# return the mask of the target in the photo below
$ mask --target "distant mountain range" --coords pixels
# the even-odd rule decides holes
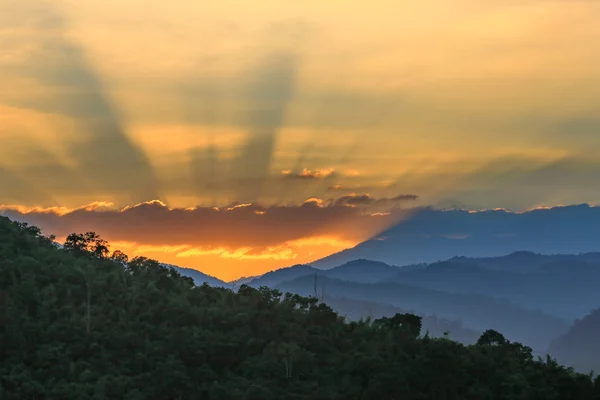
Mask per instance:
[[[247,282],[247,284],[253,287],[268,286],[275,286],[285,281],[289,281],[302,276],[318,274],[323,276],[345,280],[354,281],[365,283],[374,283],[395,275],[399,271],[399,267],[390,266],[381,262],[366,260],[354,260],[337,267],[327,270],[318,269],[308,265],[297,265],[272,271]]]
[[[600,253],[586,253],[578,255],[545,255],[520,251],[505,256],[480,258],[455,257],[445,261],[428,264],[418,264],[401,267],[391,266],[381,262],[365,260],[355,260],[328,270],[324,270],[305,265],[298,265],[273,271],[245,283],[254,287],[267,286],[274,287],[301,277],[314,276],[364,284],[390,283],[458,294],[479,294],[507,300],[531,310],[539,310],[567,320],[573,320],[581,317],[600,305],[600,290],[597,290],[597,282],[600,282]]]
[[[590,367],[600,368],[595,361],[600,328],[597,309],[600,305],[600,208],[583,205],[536,210],[520,214],[503,211],[470,212],[423,209],[411,218],[375,237],[354,247],[307,265],[297,265],[272,271],[260,276],[243,278],[233,282],[226,282],[192,269],[166,265],[178,269],[182,275],[190,277],[199,285],[204,283],[235,289],[244,284],[254,287],[267,286],[289,292],[318,297],[340,313],[352,319],[390,316],[398,312],[411,312],[423,316],[423,328],[435,336],[446,335],[464,343],[473,343],[485,329],[497,329],[510,340],[518,341],[532,347],[537,355],[543,356],[548,351],[562,362],[587,373]]]
[[[439,326],[453,326],[448,331],[458,340],[466,342],[476,336],[472,332],[481,332],[487,329],[495,329],[502,332],[511,340],[522,342],[534,348],[539,354],[543,354],[553,340],[567,332],[571,322],[586,315],[600,304],[600,291],[597,286],[600,281],[600,253],[587,253],[576,255],[544,255],[522,251],[499,257],[474,258],[470,257],[454,257],[448,260],[429,264],[416,264],[400,267],[363,259],[352,261],[328,270],[323,270],[307,265],[298,265],[273,271],[253,279],[248,278],[244,283],[252,287],[269,286],[288,292],[319,297],[341,313],[356,318],[392,315],[399,310],[416,313],[433,321],[448,321],[431,325],[433,334],[440,332]],[[230,287],[231,285],[200,273],[193,274],[193,270],[183,270],[183,275],[192,276],[197,282],[206,282],[212,285]]]
[[[513,213],[501,210],[477,212],[424,209],[383,233],[354,247],[307,265],[296,265],[228,283],[192,269],[178,268],[182,275],[192,277],[196,283],[235,288],[243,284],[254,287],[267,286],[303,295],[317,296],[343,315],[353,319],[386,316],[399,312],[413,312],[424,317],[424,327],[434,335],[446,334],[464,343],[472,343],[480,332],[490,328],[500,331],[510,340],[518,341],[530,346],[542,357],[548,349],[562,358],[561,362],[585,369],[594,364],[586,354],[586,349],[596,349],[590,343],[592,337],[600,337],[600,326],[596,323],[598,313],[585,317],[600,305],[600,208],[582,205]],[[588,343],[584,348],[577,342]]]
[[[507,300],[484,295],[452,293],[392,282],[368,283],[361,283],[317,276],[317,297],[348,298],[382,304],[389,304],[419,315],[434,315],[441,318],[460,321],[464,327],[479,331],[494,329],[501,331],[511,340],[526,343],[540,352],[545,351],[552,340],[567,330],[569,324],[567,320],[539,311],[529,310]],[[301,294],[306,296],[315,295],[315,277],[308,275],[284,282],[275,287],[282,291]]]
[[[458,256],[475,257],[496,257],[523,250],[544,254],[574,254],[600,251],[600,208],[585,204],[534,210],[522,213],[516,213],[503,210],[495,210],[478,212],[459,210],[438,210],[430,208],[420,209],[410,217],[378,235],[354,247],[310,263],[313,267],[326,269],[341,265],[352,260],[366,259],[384,262],[391,265],[403,265],[434,262]]]

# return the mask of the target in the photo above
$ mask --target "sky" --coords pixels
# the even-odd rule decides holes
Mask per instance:
[[[407,217],[416,206],[523,210],[560,204],[599,203],[600,196],[600,42],[600,1],[592,0],[422,0],[323,1],[227,0],[215,2],[136,0],[0,0],[0,212],[27,219],[61,238],[74,231],[95,230],[121,250],[195,268],[224,279],[263,273],[277,267],[310,261],[354,245]]]

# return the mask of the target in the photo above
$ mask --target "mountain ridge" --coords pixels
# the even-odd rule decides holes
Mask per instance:
[[[314,261],[308,264],[318,268],[330,268],[355,259],[363,258],[393,265],[405,265],[434,262],[458,256],[471,257],[496,257],[519,251],[529,251],[542,254],[566,254],[600,252],[600,244],[594,239],[600,236],[600,207],[584,204],[568,206],[560,206],[518,213],[505,210],[488,210],[475,212],[464,210],[440,210],[429,207],[424,208],[392,227],[353,247]]]

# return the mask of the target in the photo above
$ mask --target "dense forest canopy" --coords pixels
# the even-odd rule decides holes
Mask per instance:
[[[305,297],[268,288],[243,285],[237,291],[205,285],[195,286],[193,280],[155,261],[140,256],[131,260],[120,251],[111,252],[109,244],[94,233],[72,234],[60,249],[37,228],[0,217],[0,399],[124,399],[128,400],[209,399],[472,399],[575,400],[600,399],[600,379],[563,367],[551,358],[535,359],[530,348],[508,340],[498,331],[486,330],[474,345],[466,346],[445,338],[434,339],[423,333],[421,317],[399,312],[394,317],[347,322],[315,297]]]

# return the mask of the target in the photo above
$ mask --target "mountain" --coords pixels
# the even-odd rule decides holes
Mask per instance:
[[[243,277],[229,281],[228,284],[233,287],[240,286],[244,284],[248,284],[252,281],[258,278],[262,275],[255,275],[257,276],[253,276]]]
[[[276,286],[280,291],[295,293],[306,296],[313,295],[315,291],[315,281],[318,285],[317,292],[318,297],[330,297],[345,298],[393,305],[419,315],[435,315],[441,318],[461,321],[465,328],[481,331],[488,329],[495,329],[501,331],[510,339],[525,343],[541,353],[545,352],[550,342],[568,329],[569,323],[564,319],[534,310],[528,310],[505,299],[498,299],[481,294],[451,293],[392,282],[383,282],[372,284],[344,281],[320,275],[316,281],[314,274],[300,277],[293,280],[283,282]]]
[[[313,275],[320,271],[311,266],[298,264],[290,267],[278,269],[267,273],[257,278],[250,280],[247,284],[250,286],[257,288],[261,286],[275,287],[282,282],[295,279],[295,278],[308,275]]]
[[[556,339],[550,346],[549,350],[550,354],[566,365],[570,366],[583,373],[588,373],[592,370],[597,373],[600,372],[600,309],[597,309],[582,319],[575,321],[567,333]]]
[[[329,270],[321,270],[308,265],[297,265],[272,271],[261,276],[244,282],[253,287],[258,287],[263,286],[274,287],[283,282],[307,275],[313,276],[316,274],[342,280],[373,283],[394,275],[399,271],[399,267],[390,266],[385,263],[367,260],[355,260],[342,265],[338,266]]]
[[[185,277],[189,277],[193,279],[196,285],[202,285],[204,282],[211,286],[220,287],[227,287],[231,286],[231,285],[219,279],[209,275],[203,273],[197,270],[189,268],[185,268],[174,265],[162,263],[160,264],[167,267],[173,268],[178,271],[181,275]]]
[[[0,217],[0,395],[3,400],[40,399],[82,400],[101,399],[149,400],[182,399],[229,400],[324,399],[561,399],[596,400],[600,391],[600,381],[581,374],[574,374],[556,363],[535,360],[530,348],[507,341],[501,332],[485,331],[473,345],[466,346],[446,338],[437,339],[421,334],[422,326],[429,323],[414,315],[402,313],[372,321],[347,321],[317,299],[295,295],[282,297],[276,290],[243,286],[237,291],[205,285],[195,286],[193,280],[153,260],[138,258],[128,262],[116,262],[83,246],[59,249],[37,231]]]
[[[353,281],[365,283],[374,283],[386,279],[395,275],[400,271],[400,268],[388,265],[382,262],[368,260],[362,259],[352,261],[331,269],[319,272],[319,274],[330,278],[349,281]]]
[[[356,259],[366,259],[384,262],[391,265],[404,265],[426,263],[449,259],[456,256],[475,257],[496,257],[524,250],[545,254],[568,254],[587,253],[600,251],[600,208],[585,204],[581,205],[538,209],[522,213],[497,210],[476,212],[460,210],[438,210],[430,208],[424,208],[417,211],[405,220],[376,236],[351,248],[311,263],[314,267],[328,269]]]
[[[575,254],[541,254],[530,251],[518,251],[504,256],[494,257],[487,257],[473,258],[461,256],[452,258],[451,261],[455,261],[467,264],[472,264],[480,266],[487,269],[496,270],[517,272],[521,273],[526,272],[536,272],[544,269],[548,269],[551,265],[568,268],[577,264],[600,265],[600,253],[596,252]]]
[[[532,310],[540,310],[570,320],[582,317],[600,304],[600,291],[596,285],[600,280],[600,264],[591,264],[586,261],[596,261],[597,254],[550,256],[531,254],[526,255],[527,263],[523,259],[523,254],[519,253],[503,257],[478,259],[458,257],[445,261],[413,268],[401,268],[394,276],[386,278],[385,282],[393,282],[452,293],[469,293],[482,294],[501,299],[506,299]]]

